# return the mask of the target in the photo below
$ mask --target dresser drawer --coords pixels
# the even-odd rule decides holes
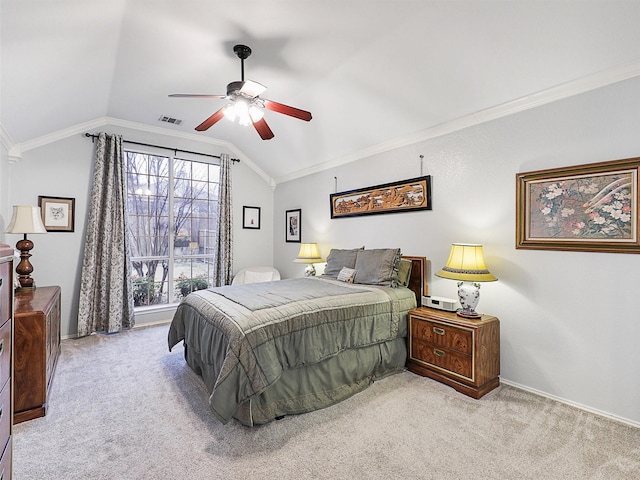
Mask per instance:
[[[12,464],[12,447],[11,449],[12,439],[9,437],[9,441],[5,447],[1,458],[0,459],[0,480],[12,480],[12,470],[11,472]]]
[[[0,450],[4,450],[11,434],[11,382],[6,382],[0,394]]]
[[[11,373],[11,322],[7,321],[0,328],[0,388],[5,384]]]
[[[432,343],[413,338],[412,341],[412,359],[419,359],[418,361],[438,368],[446,370],[457,376],[463,377],[468,380],[473,381],[473,359],[471,355],[466,354]]]
[[[425,320],[417,317],[411,316],[411,332],[412,338],[421,339],[434,344],[440,346],[455,350],[462,353],[471,354],[473,346],[473,331],[455,326],[449,325],[434,321]]]
[[[7,381],[0,393],[0,450],[4,450],[11,433],[11,382]]]
[[[10,299],[13,297],[11,292],[13,287],[11,282],[12,278],[12,262],[0,263],[0,298],[2,299],[0,302],[0,325],[9,319],[11,314],[11,306]]]

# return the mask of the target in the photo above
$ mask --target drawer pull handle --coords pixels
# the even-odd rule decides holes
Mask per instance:
[[[0,278],[0,287],[1,287],[3,282],[3,278]]]
[[[434,353],[436,356],[443,357],[445,356],[445,352],[441,350],[435,349],[434,348]]]
[[[3,353],[4,349],[4,339],[0,339],[0,357]]]
[[[441,328],[435,327],[433,327],[433,331],[437,334],[439,335],[443,335],[445,334],[445,330]]]
[[[4,407],[4,405],[0,405],[0,419],[2,418]],[[0,479],[1,480],[1,476]]]

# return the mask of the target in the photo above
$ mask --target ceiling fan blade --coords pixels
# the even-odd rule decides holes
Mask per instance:
[[[268,140],[274,137],[274,135],[272,131],[264,119],[263,117],[259,120],[253,122],[253,125],[263,140]]]
[[[195,128],[196,131],[204,131],[208,129],[224,117],[224,111],[227,106],[221,108]]]
[[[167,96],[171,97],[192,98],[216,98],[220,99],[226,97],[225,95],[221,95],[199,94],[170,94]]]
[[[239,92],[246,95],[251,97],[255,97],[259,95],[265,91],[266,87],[256,82],[251,80],[246,80],[243,84]]]
[[[271,101],[263,98],[264,106],[265,108],[272,111],[290,116],[306,121],[310,121],[312,117],[311,113],[294,107],[289,106],[276,102]]]

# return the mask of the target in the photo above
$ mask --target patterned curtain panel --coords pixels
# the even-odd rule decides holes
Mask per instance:
[[[232,162],[228,154],[221,154],[220,169],[219,206],[217,227],[218,233],[217,238],[216,249],[215,278],[216,286],[221,286],[230,284],[232,280],[232,249],[233,237],[232,206],[232,185],[232,178],[231,166]]]
[[[131,280],[131,264],[126,222],[126,197],[124,161],[121,136],[100,133],[97,142],[91,198],[89,207],[79,302],[78,325],[78,336],[84,336],[96,332],[114,333],[134,326],[133,295]]]

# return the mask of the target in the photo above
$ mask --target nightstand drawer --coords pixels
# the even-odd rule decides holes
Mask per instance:
[[[425,320],[412,316],[411,319],[411,332],[412,338],[424,340],[435,344],[444,347],[468,354],[472,354],[473,342],[473,331],[439,322]]]
[[[458,376],[463,377],[473,382],[473,361],[471,355],[461,353],[454,350],[414,338],[412,341],[411,355],[414,360],[446,370]]]

